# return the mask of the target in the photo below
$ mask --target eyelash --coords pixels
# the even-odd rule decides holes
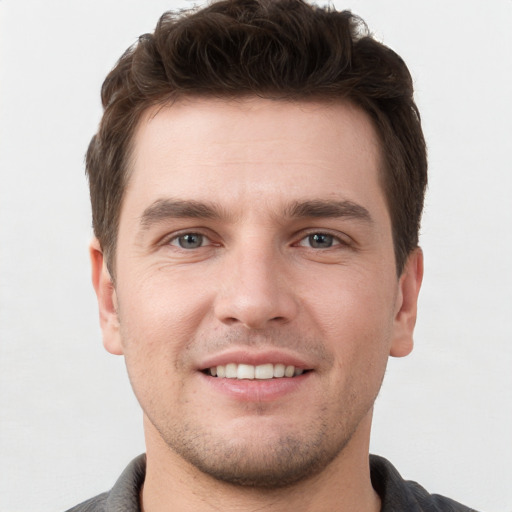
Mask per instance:
[[[311,249],[325,250],[330,249],[333,247],[342,246],[350,246],[349,242],[341,237],[325,231],[312,231],[305,234],[298,240],[300,241],[294,243],[293,246],[304,247]],[[188,231],[175,234],[164,242],[165,245],[169,245],[186,251],[208,247],[214,245],[219,245],[212,242],[211,238],[207,235],[198,231]],[[188,236],[194,236],[201,237],[201,245],[196,247],[186,248],[180,245],[179,240]],[[327,247],[311,247],[312,237],[316,236],[321,237],[327,237],[331,240],[331,244]],[[308,241],[309,238],[310,245],[306,245],[302,242]]]
[[[208,236],[200,232],[192,231],[188,231],[177,234],[166,240],[165,245],[171,245],[180,249],[185,250],[191,250],[209,246],[214,245]],[[198,247],[188,248],[183,247],[179,244],[179,240],[189,236],[194,236],[201,237],[203,242],[207,241],[210,242],[205,245],[202,243]]]
[[[302,242],[309,241],[308,248],[313,249],[322,249],[326,250],[334,247],[341,246],[347,246],[350,244],[341,237],[328,232],[322,231],[311,231],[301,238],[295,245],[303,247],[307,247]],[[331,244],[327,247],[312,247],[311,243],[313,237],[327,237],[331,240]]]

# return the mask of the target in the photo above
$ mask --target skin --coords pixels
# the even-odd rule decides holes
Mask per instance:
[[[227,100],[195,98],[147,111],[135,133],[133,160],[120,218],[116,259],[116,286],[112,285],[98,240],[91,244],[93,281],[98,297],[104,344],[109,352],[124,355],[132,386],[143,410],[148,464],[142,500],[145,511],[186,510],[380,510],[380,502],[369,479],[368,451],[373,403],[379,391],[389,355],[404,356],[410,352],[422,271],[422,251],[412,252],[401,276],[396,275],[390,217],[381,185],[381,156],[378,138],[367,114],[347,103],[295,103],[254,98]],[[255,381],[219,379],[203,373],[206,367],[227,362],[276,363],[290,361],[307,372],[290,380]]]

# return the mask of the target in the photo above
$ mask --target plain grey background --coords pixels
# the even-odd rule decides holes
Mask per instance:
[[[101,116],[99,92],[103,78],[122,52],[143,32],[151,31],[163,10],[192,4],[184,1],[100,0],[77,2],[62,0],[0,0],[0,511],[59,511],[110,487],[129,460],[144,450],[140,412],[126,378],[122,359],[106,354],[101,345],[95,299],[90,285],[87,247],[91,234],[87,184],[84,175],[83,154]],[[512,63],[512,0],[349,0],[333,3],[339,8],[349,8],[363,17],[378,37],[404,57],[415,79],[430,155],[430,183],[421,237],[426,264],[414,353],[406,359],[391,360],[385,383],[376,406],[372,451],[388,457],[407,478],[416,480],[433,492],[445,494],[487,512],[512,511]]]

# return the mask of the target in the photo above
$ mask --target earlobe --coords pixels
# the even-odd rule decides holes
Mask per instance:
[[[417,247],[409,256],[400,279],[395,311],[393,339],[390,351],[390,355],[394,357],[403,357],[407,355],[412,351],[413,345],[413,333],[416,322],[418,297],[423,277],[423,253],[421,249]]]
[[[116,291],[112,279],[108,270],[102,249],[98,240],[95,238],[91,241],[89,249],[92,273],[92,282],[98,301],[100,325],[102,331],[104,348],[109,352],[116,355],[122,355],[123,351],[121,341],[116,300]]]

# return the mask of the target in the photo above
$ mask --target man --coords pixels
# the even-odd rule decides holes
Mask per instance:
[[[373,405],[380,387],[389,355],[401,357],[410,353],[423,267],[418,233],[426,181],[426,151],[408,69],[398,55],[370,37],[361,21],[349,13],[312,7],[298,0],[227,0],[192,13],[163,15],[153,35],[146,35],[124,54],[103,85],[104,116],[87,153],[95,238],[91,246],[93,282],[97,294],[104,345],[111,353],[124,355],[132,386],[143,410],[147,453],[132,462],[111,491],[71,509],[77,511],[293,510],[298,511],[465,511],[472,510],[403,480],[388,461],[368,454]]]

